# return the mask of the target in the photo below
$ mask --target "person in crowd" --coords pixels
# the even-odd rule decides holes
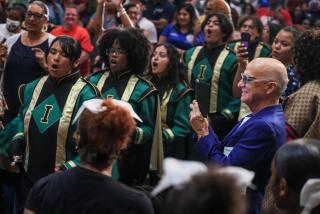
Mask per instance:
[[[314,23],[316,19],[320,18],[320,2],[317,0],[311,0],[310,2],[309,0],[308,7],[307,16],[310,20],[312,24]]]
[[[232,20],[231,9],[227,2],[226,2],[223,0],[206,0],[203,7],[204,9],[204,14],[198,17],[201,25],[206,18],[206,17],[213,13],[221,13],[225,15],[233,26]]]
[[[127,101],[133,106],[133,108],[141,118],[143,122],[138,122],[136,130],[131,139],[132,144],[127,150],[119,161],[119,181],[129,185],[142,184],[148,171],[151,150],[154,132],[156,128],[157,104],[157,92],[155,87],[149,81],[142,77],[147,68],[149,55],[150,46],[148,41],[139,30],[133,28],[125,29],[118,29],[114,28],[106,31],[101,37],[99,41],[99,54],[103,63],[107,66],[107,70],[102,70],[93,74],[89,79],[92,83],[96,85],[101,92],[103,97],[107,97],[111,96],[115,99]]]
[[[320,18],[319,18],[315,20],[312,27],[314,30],[320,30]]]
[[[246,1],[242,6],[242,11],[241,15],[248,16],[250,16],[255,15],[256,11],[255,7],[250,3],[246,3]]]
[[[260,57],[269,57],[271,53],[271,50],[268,45],[262,42],[263,25],[259,19],[255,16],[246,16],[248,17],[243,17],[240,21],[238,26],[240,33],[250,33],[250,41],[247,48],[241,41],[242,40],[235,41],[228,43],[228,47],[235,51],[236,55],[237,53],[238,66],[237,70],[241,70],[242,73],[247,63],[255,58]],[[238,117],[238,121],[251,112],[250,111],[249,107],[243,103],[241,103],[240,112]],[[238,51],[243,49],[245,50],[245,61],[240,62]],[[237,75],[235,75],[234,83],[236,86],[240,78],[239,71],[237,71]]]
[[[111,1],[107,0],[97,0],[97,5],[96,12],[91,18],[86,28],[89,32],[94,34],[97,41],[100,36],[105,30],[113,28],[122,26],[126,28],[133,27],[135,27],[134,26],[122,4],[122,1],[120,0]]]
[[[289,81],[286,89],[283,95],[281,96],[284,98],[288,96],[296,91],[300,88],[300,83],[299,78],[294,69],[294,55],[293,57],[294,51],[294,45],[296,40],[299,36],[300,35],[300,31],[292,27],[285,27],[276,36],[272,45],[272,58],[277,59],[283,63],[287,68],[287,70]]]
[[[31,190],[26,203],[25,214],[42,213],[115,213],[129,213],[152,214],[154,213],[151,201],[147,197],[144,193],[136,191],[116,181],[111,178],[112,169],[114,161],[119,157],[120,151],[127,147],[130,140],[131,136],[135,129],[135,122],[128,109],[109,98],[106,101],[94,99],[85,102],[86,106],[80,117],[75,135],[76,146],[80,156],[80,166],[58,173],[52,174],[38,181]],[[93,107],[97,104],[97,108]]]
[[[54,36],[45,32],[45,29],[47,25],[48,17],[48,8],[42,1],[35,1],[30,3],[26,13],[25,24],[26,32],[15,35],[7,39],[5,46],[0,44],[0,49],[8,49],[1,57],[6,57],[6,63],[3,80],[3,93],[9,109],[5,113],[4,120],[4,124],[6,124],[12,120],[19,112],[20,104],[18,93],[18,88],[23,84],[28,83],[38,78],[47,74],[47,65],[45,60],[45,56],[48,52],[49,46],[54,38]]]
[[[301,25],[306,16],[306,15],[303,10],[301,6],[298,6],[294,8],[294,12],[291,14],[293,23],[295,25]]]
[[[204,46],[198,46],[188,50],[184,54],[184,63],[188,68],[188,80],[192,88],[195,88],[195,94],[203,93],[210,97],[209,99],[209,103],[203,100],[199,101],[201,106],[205,109],[209,108],[208,113],[212,127],[221,139],[228,133],[235,124],[238,116],[240,103],[239,99],[234,98],[232,94],[232,84],[236,69],[237,61],[236,56],[232,50],[225,46],[226,42],[231,35],[233,31],[232,25],[224,15],[219,13],[213,13],[207,17],[202,26],[205,37],[205,42]],[[208,86],[206,90],[198,91],[196,86],[199,84]]]
[[[199,23],[196,16],[195,11],[192,5],[187,3],[177,5],[175,12],[174,19],[173,23],[168,24],[161,33],[159,40],[159,42],[163,42],[168,41],[166,42],[173,44],[177,48],[181,50],[185,50],[189,49],[198,44],[200,45],[203,44],[203,33],[195,32],[194,30]]]
[[[250,35],[250,40],[247,51],[248,53],[248,60],[250,61],[255,58],[260,57],[266,57],[270,56],[271,52],[270,48],[264,43],[262,41],[263,26],[261,22],[257,17],[253,16],[244,16],[239,22],[238,28],[241,34],[242,33],[249,33]],[[241,46],[241,41],[237,40],[239,41],[233,41],[229,43],[228,42],[228,46],[236,52],[237,49],[240,44]]]
[[[293,128],[300,137],[320,139],[320,131],[319,133],[320,119],[319,115],[320,111],[319,95],[320,89],[320,76],[318,70],[320,64],[319,60],[320,54],[319,50],[320,46],[320,31],[305,31],[295,40],[294,55],[294,62],[297,74],[299,75],[301,86],[299,90],[292,94],[285,100],[284,107],[285,114],[287,123]]]
[[[312,25],[311,22],[312,21],[308,18],[305,18],[302,23],[302,30],[310,30]]]
[[[23,22],[25,18],[26,8],[25,9],[22,5],[16,4],[9,8],[8,7],[6,23],[4,24],[0,24],[0,39],[6,39],[9,37],[22,32],[24,31],[21,28]]]
[[[242,75],[242,79],[238,83],[242,90],[241,101],[248,105],[252,113],[241,120],[225,138],[221,142],[217,137],[213,130],[209,125],[208,119],[202,116],[197,102],[195,101],[190,105],[192,109],[190,116],[190,120],[192,128],[197,134],[197,139],[196,148],[203,157],[204,160],[224,165],[239,166],[255,172],[253,183],[256,187],[255,189],[248,188],[246,193],[249,207],[249,213],[260,213],[265,189],[270,176],[270,170],[272,158],[279,147],[286,142],[286,134],[284,113],[280,104],[279,106],[279,97],[285,89],[288,81],[286,69],[284,65],[278,60],[270,58],[257,58],[250,62]]]
[[[8,9],[6,23],[4,24],[0,24],[0,40],[2,44],[11,36],[24,32],[21,28],[23,22],[25,18],[25,15],[26,9],[23,5],[17,4],[14,5]],[[0,85],[0,117],[2,118],[4,114],[5,109],[7,109],[7,105],[3,96],[3,92],[2,91],[3,87],[3,83],[1,80]],[[0,76],[2,76],[5,67],[5,63],[6,57],[0,57]],[[5,51],[6,53],[6,49],[2,49]]]
[[[125,5],[124,7],[126,10],[128,14],[128,15],[132,22],[134,26],[138,28],[143,31],[144,36],[148,39],[151,44],[155,44],[158,42],[157,31],[155,25],[148,19],[143,16],[142,12],[141,7],[143,7],[143,3],[139,2],[135,4],[131,3]]]
[[[189,117],[190,110],[186,107],[192,102],[192,90],[187,84],[184,66],[180,64],[180,55],[173,45],[166,43],[158,43],[155,47],[151,57],[150,65],[151,65],[150,79],[157,89],[158,90],[161,106],[161,118],[164,153],[164,157],[174,157],[180,159],[186,159],[188,138],[191,133],[188,116]]]
[[[158,34],[160,34],[166,25],[171,22],[173,17],[174,11],[174,6],[167,0],[149,0],[151,1],[146,1],[145,9],[143,12],[143,16],[152,21],[156,27],[157,29]]]
[[[25,200],[30,189],[39,179],[57,171],[70,168],[79,163],[78,156],[73,140],[73,134],[77,124],[71,124],[76,112],[84,101],[100,95],[96,88],[80,77],[78,70],[81,51],[81,47],[79,42],[68,36],[59,36],[53,40],[47,56],[48,70],[49,74],[35,80],[21,87],[18,93],[22,103],[19,115],[3,131],[2,136],[7,137],[6,131],[10,132],[10,126],[16,127],[7,149],[8,156],[14,160],[14,156],[22,156],[23,161],[20,168],[20,180],[17,191],[17,211],[20,212],[23,208]]]
[[[266,24],[269,22],[273,22],[279,24],[283,26],[291,26],[293,25],[291,17],[288,10],[282,7],[283,6],[279,3],[282,1],[278,0],[269,0],[269,3],[267,7],[261,7],[257,10],[256,15],[262,22],[264,26]]]
[[[293,27],[286,27],[281,29],[277,35],[276,35],[274,40],[272,44],[272,58],[276,59],[280,61],[287,67],[287,71],[289,80],[287,87],[285,91],[282,95],[282,99],[288,96],[294,92],[299,89],[300,85],[299,77],[294,70],[293,60],[294,61],[293,55],[294,49],[294,44],[301,32],[297,29]],[[238,69],[237,72],[233,87],[237,87],[234,90],[234,97],[241,97],[241,90],[238,88],[237,83],[241,78],[241,74],[245,69],[247,61],[246,57],[242,57],[242,54],[246,55],[246,50],[239,48],[237,53],[239,65],[243,64],[245,65],[241,66],[242,70]]]
[[[316,190],[309,193],[303,193],[303,190],[308,182],[313,179],[320,180],[320,142],[317,140],[304,138],[302,139],[294,140],[282,146],[275,155],[272,164],[272,174],[269,185],[272,198],[273,201],[267,201],[266,213],[276,213],[278,207],[282,213],[298,214],[302,213],[304,214],[319,213],[320,207],[319,199],[311,196],[311,195],[316,193],[319,187],[319,184],[309,188]],[[308,204],[308,206],[304,205]]]
[[[281,25],[274,23],[269,22],[264,26],[262,36],[262,42],[270,46],[273,44],[274,39],[278,33],[282,28]]]
[[[40,0],[44,3],[45,3],[49,10],[48,15],[48,19],[49,27],[52,29],[54,26],[59,25],[63,25],[64,19],[63,20],[64,15],[64,11],[62,5],[55,0]]]
[[[238,186],[237,186],[234,178],[224,174],[220,174],[213,170],[193,176],[190,181],[170,191],[169,192],[165,199],[164,208],[164,214],[192,214],[196,213],[207,214],[215,213],[232,214],[246,214],[246,208],[245,199]]]
[[[82,49],[80,60],[80,74],[83,76],[88,76],[90,72],[90,55],[93,51],[94,48],[91,42],[89,33],[88,33],[86,29],[78,25],[79,15],[76,5],[68,5],[65,9],[64,20],[64,24],[63,26],[59,26],[52,30],[51,33],[52,34],[56,36],[62,35],[66,35],[70,36],[74,38],[78,41],[80,42]]]

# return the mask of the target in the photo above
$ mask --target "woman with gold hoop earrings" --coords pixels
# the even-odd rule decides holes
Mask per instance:
[[[50,44],[55,37],[45,31],[48,20],[48,8],[42,1],[34,1],[29,4],[24,24],[26,31],[20,34],[9,37],[5,44],[0,44],[0,49],[7,49],[0,57],[6,58],[6,62],[3,79],[3,93],[8,105],[8,108],[5,113],[3,124],[9,123],[18,113],[21,104],[19,99],[18,92],[20,86],[47,74],[47,65],[45,59],[45,57],[48,52]]]

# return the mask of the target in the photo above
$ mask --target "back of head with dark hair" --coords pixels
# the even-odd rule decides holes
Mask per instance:
[[[282,146],[277,152],[274,158],[274,162],[277,172],[278,177],[277,180],[280,180],[280,178],[284,178],[286,181],[289,188],[299,195],[301,190],[303,186],[309,178],[320,178],[320,141],[311,139],[298,139],[290,142]]]
[[[320,31],[305,31],[295,40],[294,55],[294,62],[302,84],[304,84],[309,81],[316,80],[320,80],[320,74],[319,70],[320,66]]]
[[[111,99],[107,99],[103,104],[106,110],[98,113],[93,113],[85,109],[80,118],[75,136],[75,138],[78,144],[78,150],[82,163],[88,164],[100,170],[110,166],[114,160],[118,158],[121,150],[126,148],[129,142],[131,135],[135,129],[135,122],[128,111],[121,107],[114,104]]]
[[[274,39],[280,30],[282,30],[282,29],[281,25],[280,25],[276,23],[268,22],[268,24],[267,24],[269,28],[269,40],[268,42],[271,46],[272,44],[274,40]]]
[[[221,31],[224,35],[223,40],[225,42],[229,39],[233,32],[233,29],[232,25],[228,19],[224,14],[220,13],[213,13],[208,16],[207,16],[201,25],[201,28],[203,32],[205,27],[205,26],[208,22],[211,17],[216,17],[218,18]]]
[[[149,42],[143,34],[137,29],[133,28],[125,29],[120,29],[114,28],[105,31],[99,40],[99,53],[102,61],[108,66],[109,66],[107,51],[107,49],[111,48],[113,43],[116,41],[119,42],[121,49],[125,50],[127,56],[128,62],[128,66],[132,73],[138,74],[142,75],[145,71],[148,64],[148,60],[150,55],[150,50],[151,46]]]
[[[240,189],[236,186],[234,178],[229,176],[211,172],[202,174],[194,176],[191,181],[181,187],[177,187],[169,192],[166,198],[164,209],[165,210],[164,214],[195,214],[193,213],[206,214],[218,213],[221,214],[245,214],[245,202],[244,197],[241,193]]]
[[[52,47],[55,42],[59,42],[60,45],[63,52],[67,58],[69,58],[72,63],[79,59],[81,54],[82,49],[80,43],[76,40],[73,38],[69,36],[57,36],[52,42],[49,49]]]
[[[301,30],[294,27],[288,26],[283,28],[282,27],[281,31],[289,32],[292,33],[294,40],[295,42],[296,40],[300,35],[301,37],[302,32]]]

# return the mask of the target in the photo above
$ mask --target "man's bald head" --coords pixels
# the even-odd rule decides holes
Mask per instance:
[[[278,84],[278,88],[277,95],[280,96],[285,90],[287,86],[288,80],[287,71],[285,66],[279,60],[272,58],[255,58],[255,59],[251,61],[247,66],[254,67],[255,71],[255,75],[258,75],[259,77],[273,80]]]

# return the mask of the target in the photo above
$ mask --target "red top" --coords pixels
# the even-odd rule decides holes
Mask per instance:
[[[80,26],[76,26],[70,30],[65,30],[63,26],[59,26],[55,28],[50,32],[50,33],[56,36],[63,35],[67,35],[72,37],[78,41],[79,41],[80,44],[82,48],[82,50],[90,54],[93,51],[94,47],[91,42],[89,33],[88,32],[86,29]],[[89,58],[86,62],[84,62],[80,68],[80,72],[82,76],[85,76],[89,74],[90,62]]]
[[[261,8],[259,8],[256,13],[256,16],[260,18],[263,24],[266,25],[268,21],[271,21],[273,16],[273,12],[270,11],[269,8],[263,7]],[[285,23],[289,26],[291,26],[293,25],[291,17],[289,13],[286,9],[281,8],[280,7],[279,12],[284,19]]]

